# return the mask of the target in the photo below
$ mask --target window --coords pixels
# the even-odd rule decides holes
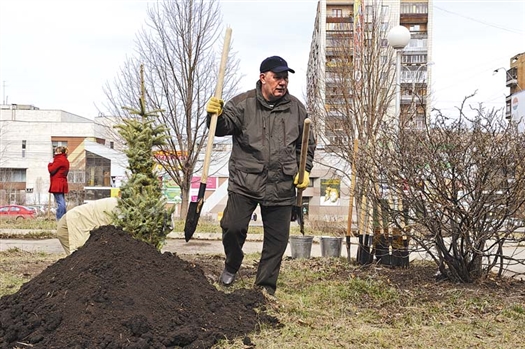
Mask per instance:
[[[68,174],[68,182],[71,183],[81,183],[85,184],[85,171],[81,170],[70,170]]]
[[[342,17],[342,9],[332,9],[332,17]]]
[[[371,5],[366,5],[365,8],[365,21],[368,23],[372,22],[374,13],[373,14],[373,9]]]
[[[427,39],[411,39],[409,42],[408,47],[413,48],[423,49],[427,47]]]
[[[0,181],[5,183],[6,182],[25,182],[26,180],[26,169],[6,168],[0,168]]]
[[[403,64],[407,64],[426,63],[427,61],[427,55],[425,54],[414,54],[412,55],[403,55],[402,60]]]
[[[400,10],[401,14],[424,14],[428,13],[428,3],[402,3],[401,6]]]
[[[26,150],[27,141],[26,140],[22,140],[22,158],[25,158]]]
[[[85,182],[87,186],[105,186],[106,182],[108,181],[103,179],[110,173],[111,162],[110,160],[90,152],[86,150],[86,163],[85,178]],[[81,175],[75,178],[81,179]]]
[[[53,156],[55,148],[59,146],[63,146],[67,147],[68,146],[67,141],[53,141],[52,143],[52,147],[51,152],[52,150],[51,156]]]
[[[387,5],[381,5],[381,14],[382,22],[388,22],[390,14],[389,11],[389,6]]]

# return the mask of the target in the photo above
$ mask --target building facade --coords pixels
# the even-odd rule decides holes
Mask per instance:
[[[432,59],[432,0],[354,0],[350,1],[332,0],[320,0],[317,7],[307,71],[307,107],[310,115],[315,121],[318,142],[317,161],[313,175],[314,181],[309,201],[312,206],[318,208],[318,218],[346,215],[344,221],[352,211],[352,222],[356,221],[356,208],[350,209],[350,184],[352,180],[352,164],[353,150],[357,149],[356,140],[365,143],[374,138],[374,128],[382,124],[400,125],[405,128],[422,129],[430,113],[430,95]],[[395,26],[404,26],[410,33],[410,41],[401,51],[400,74],[396,76],[396,51],[389,45],[388,34]],[[322,206],[326,186],[330,187],[327,180],[340,182],[340,197],[338,209]],[[397,99],[399,108],[395,108]]]
[[[67,146],[69,151],[68,158],[70,162],[68,205],[75,206],[85,201],[103,196],[108,196],[117,179],[123,178],[127,162],[125,155],[111,148],[103,137],[104,128],[92,120],[60,110],[43,110],[31,105],[0,105],[0,204],[46,205],[52,201],[52,196],[48,192],[50,182],[47,165],[52,160],[55,146]]]
[[[523,88],[525,85],[525,51],[510,58],[510,68],[504,72],[506,72],[506,79],[505,81],[506,85],[509,89],[509,94],[506,98],[506,109],[505,114],[507,119],[510,119],[517,124],[521,132],[525,132],[525,92]],[[494,71],[497,72],[499,68]]]
[[[412,35],[408,44],[402,51],[400,78],[400,121],[410,120],[410,127],[421,128],[429,114],[430,104],[431,66],[432,36],[432,7],[431,0],[357,0],[353,1],[321,0],[318,4],[307,71],[307,95],[310,113],[321,114],[321,138],[325,144],[352,141],[353,135],[337,134],[338,127],[333,125],[338,123],[338,119],[357,117],[360,111],[369,107],[364,103],[356,104],[357,92],[361,89],[367,89],[370,95],[390,92],[389,109],[373,110],[395,118],[393,108],[394,104],[391,87],[395,82],[392,78],[395,73],[393,57],[395,51],[388,45],[387,36],[390,29],[399,25],[406,27]],[[353,109],[346,105],[357,104]]]

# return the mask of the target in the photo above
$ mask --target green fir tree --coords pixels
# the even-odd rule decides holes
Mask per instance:
[[[160,110],[146,111],[143,70],[141,65],[141,87],[140,110],[124,107],[131,114],[140,115],[138,119],[124,119],[116,128],[127,144],[126,153],[129,165],[128,179],[121,189],[121,193],[118,202],[118,212],[115,216],[116,225],[121,227],[135,238],[155,246],[159,251],[162,247],[167,235],[171,230],[171,216],[173,209],[166,208],[166,200],[162,193],[161,184],[154,168],[155,164],[153,152],[154,148],[164,144],[166,140],[166,131],[163,125],[155,125],[154,120]]]

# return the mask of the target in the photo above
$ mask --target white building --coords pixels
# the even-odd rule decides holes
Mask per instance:
[[[50,182],[47,166],[53,156],[53,148],[60,145],[69,147],[70,172],[68,178],[70,193],[68,197],[69,204],[73,206],[82,202],[90,196],[103,195],[110,191],[115,179],[122,177],[127,166],[127,159],[125,155],[111,148],[104,138],[104,127],[89,119],[60,110],[41,110],[33,105],[0,105],[0,204],[13,203],[30,205],[45,204],[52,200],[48,192]],[[102,195],[100,189],[107,190]]]

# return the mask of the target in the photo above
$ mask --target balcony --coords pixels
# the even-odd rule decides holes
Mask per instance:
[[[417,23],[428,23],[428,13],[411,13],[407,14],[400,14],[400,24],[405,24],[407,25]]]
[[[517,70],[515,67],[508,70],[507,69],[506,80],[506,87],[516,87],[518,83],[517,78]]]
[[[326,19],[326,23],[353,23],[353,17],[339,17],[327,16]]]

